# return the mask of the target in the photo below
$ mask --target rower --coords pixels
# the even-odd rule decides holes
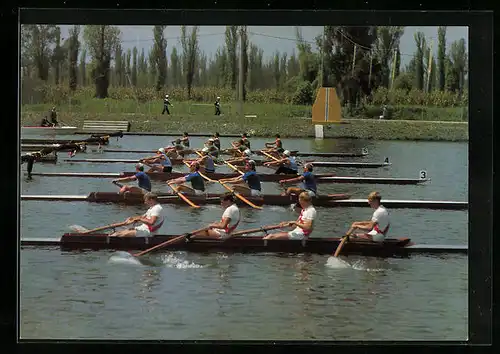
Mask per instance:
[[[175,151],[178,156],[183,157],[185,153],[185,149],[183,143],[182,145],[181,139],[177,139],[173,141],[172,142],[173,147],[171,147],[168,149]]]
[[[172,171],[172,163],[170,159],[166,154],[164,148],[159,148],[158,150],[158,154],[150,159],[145,159],[144,161],[152,164],[151,168],[148,170],[148,174],[150,172],[156,172],[171,173]]]
[[[121,182],[137,180],[138,182],[138,186],[133,186],[125,185],[120,189],[119,194],[127,193],[137,193],[146,194],[147,192],[151,192],[151,182],[149,177],[144,171],[144,166],[142,163],[138,163],[135,167],[136,171],[135,175],[127,177],[119,178],[112,181],[115,182]]]
[[[58,126],[59,124],[57,120],[56,106],[55,108],[55,106],[51,108],[50,114],[51,122],[52,126]]]
[[[221,149],[220,136],[218,132],[216,132],[213,137],[215,147],[220,150]]]
[[[241,140],[246,147],[250,150],[251,149],[251,145],[249,140],[248,140],[246,132],[245,134],[244,132],[241,136]]]
[[[199,173],[200,165],[196,160],[190,164],[190,173],[182,177],[181,177],[167,181],[167,184],[170,186],[174,184],[178,184],[178,191],[186,194],[195,195],[201,195],[205,194],[205,185],[203,177]],[[180,183],[184,183],[186,182],[191,182],[192,187]]]
[[[276,165],[280,165],[280,167],[276,170],[275,174],[293,174],[297,175],[298,173],[298,168],[297,163],[295,157],[290,156],[291,154],[289,150],[285,150],[283,153],[283,158],[278,160],[274,161],[265,162],[264,165],[267,166]]]
[[[25,155],[21,156],[21,164],[22,164],[27,161],[27,175],[28,173],[27,179],[30,180],[32,179],[32,172],[34,163],[37,159],[41,157],[41,154],[38,152],[35,152],[31,153],[26,153]]]
[[[212,154],[210,154],[209,149],[206,147],[202,149],[201,154],[204,155],[197,160],[201,167],[199,168],[203,171],[201,172],[210,173],[215,173],[215,165]]]
[[[283,153],[284,151],[281,139],[280,138],[280,134],[276,134],[275,138],[276,138],[274,142],[266,143],[265,142],[266,149],[267,151],[272,152]]]
[[[297,226],[292,231],[286,232],[282,232],[271,234],[263,238],[264,240],[271,239],[279,239],[302,240],[309,238],[314,228],[314,221],[317,216],[316,210],[312,204],[312,199],[310,195],[306,192],[302,192],[299,196],[299,203],[302,209],[298,218],[296,221],[283,222],[279,224],[282,227],[293,226]]]
[[[315,197],[317,194],[317,189],[316,178],[313,173],[313,165],[307,162],[303,167],[304,171],[302,175],[295,178],[284,180],[280,180],[279,182],[282,186],[283,184],[301,182],[301,187],[290,187],[281,195],[289,195],[294,194],[298,195],[303,192],[308,193],[311,197]]]
[[[346,235],[350,239],[354,238],[356,240],[367,240],[377,242],[383,242],[386,236],[390,226],[389,214],[386,208],[381,203],[381,195],[377,192],[373,191],[368,196],[368,204],[375,210],[370,221],[353,222]],[[364,231],[361,233],[352,234],[357,230]]]
[[[110,236],[121,237],[150,237],[156,235],[165,221],[165,214],[162,207],[158,201],[158,197],[156,194],[149,192],[144,195],[144,202],[149,208],[146,213],[140,216],[130,217],[125,221],[130,221],[141,222],[142,224],[136,227],[112,233]]]
[[[240,221],[241,216],[240,211],[238,207],[235,202],[235,196],[231,193],[226,193],[220,197],[221,202],[221,206],[225,209],[223,213],[220,221],[208,225],[208,230],[199,232],[192,235],[189,239],[197,237],[211,238],[220,239],[228,239],[237,227]]]
[[[210,138],[205,145],[208,150],[208,153],[214,157],[216,157],[216,159],[219,155],[219,150],[214,144],[214,139]]]
[[[42,127],[50,127],[53,125],[46,119],[48,118],[44,117],[43,118],[40,125]]]
[[[180,139],[182,144],[184,145],[184,147],[188,148],[190,147],[189,134],[186,132],[184,132],[183,135],[184,136]]]
[[[261,196],[261,184],[259,176],[256,174],[256,170],[255,161],[250,160],[245,163],[245,170],[246,172],[242,175],[234,178],[226,179],[221,179],[220,182],[234,184],[234,191],[247,196]]]

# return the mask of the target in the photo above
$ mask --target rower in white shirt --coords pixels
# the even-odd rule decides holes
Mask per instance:
[[[235,202],[235,196],[231,193],[225,193],[221,198],[221,206],[226,209],[223,214],[220,222],[216,222],[208,225],[208,230],[198,232],[189,237],[188,239],[199,237],[221,239],[228,239],[237,227],[240,221],[240,211],[238,207]]]
[[[159,204],[157,195],[150,192],[144,195],[144,203],[150,207],[143,216],[128,217],[127,221],[141,222],[142,224],[133,228],[128,229],[116,232],[109,236],[126,237],[150,237],[156,235],[164,223],[165,218],[164,211],[161,205]]]
[[[377,192],[371,192],[368,197],[368,202],[371,208],[375,209],[372,217],[370,221],[353,222],[350,228],[346,234],[350,239],[356,239],[373,241],[378,242],[383,242],[386,236],[390,226],[389,214],[386,208],[381,203],[381,195]],[[353,233],[358,230],[363,232]]]

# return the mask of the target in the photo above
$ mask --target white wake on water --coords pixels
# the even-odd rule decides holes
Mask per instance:
[[[350,268],[350,264],[347,262],[338,257],[336,257],[330,256],[327,260],[326,265],[327,267],[332,268],[339,269],[343,269]]]
[[[168,255],[162,255],[161,258],[162,263],[167,266],[172,268],[183,269],[189,269],[204,268],[204,266],[191,262],[182,259],[170,254],[166,254]]]
[[[134,257],[130,253],[121,251],[118,251],[111,255],[108,261],[108,263],[117,264],[122,264],[139,265],[143,265],[138,258]]]
[[[352,263],[346,261],[339,257],[330,256],[327,260],[326,264],[325,264],[328,268],[341,269],[351,268],[355,270],[371,272],[382,272],[388,269],[382,266],[385,264],[381,264],[377,261],[371,262],[363,260],[357,260]]]

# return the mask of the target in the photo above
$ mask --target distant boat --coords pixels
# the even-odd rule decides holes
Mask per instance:
[[[72,134],[78,130],[78,128],[74,126],[59,126],[53,127],[31,126],[22,126],[21,129],[21,135],[28,135],[32,134],[41,135],[56,135],[58,134],[63,135]]]

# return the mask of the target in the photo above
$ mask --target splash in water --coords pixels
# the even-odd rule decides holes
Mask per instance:
[[[172,268],[183,269],[199,268],[203,268],[204,266],[178,258],[171,254],[166,254],[161,256],[161,260],[163,264],[167,266]]]
[[[138,258],[135,257],[130,254],[131,253],[119,251],[117,252],[116,252],[109,258],[108,263],[119,264],[142,265],[143,265]]]
[[[334,257],[332,256],[328,258],[326,264],[327,267],[332,268],[341,269],[350,268],[350,264],[339,257]]]

